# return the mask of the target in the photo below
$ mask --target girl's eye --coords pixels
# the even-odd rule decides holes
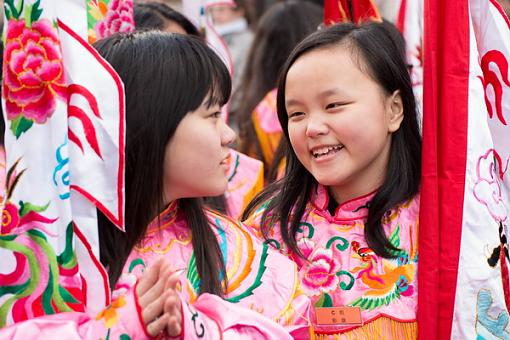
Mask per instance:
[[[344,105],[345,105],[345,103],[335,102],[336,103],[331,103],[326,106],[326,110],[331,109],[339,108],[340,107]]]
[[[304,115],[304,112],[291,112],[290,114],[289,112],[288,118],[294,118],[299,116]]]
[[[222,113],[220,111],[216,111],[216,112],[211,113],[209,117],[212,118],[218,119],[216,118],[221,118]]]

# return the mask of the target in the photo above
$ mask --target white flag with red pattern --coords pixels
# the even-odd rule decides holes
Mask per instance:
[[[133,25],[131,0],[5,0],[5,45],[2,95],[6,125],[5,143],[7,160],[6,189],[0,234],[0,255],[3,261],[0,270],[0,326],[42,315],[68,311],[87,311],[94,313],[109,303],[109,290],[107,276],[99,261],[98,237],[96,207],[122,229],[124,212],[124,103],[123,86],[116,74],[88,43],[91,27],[110,33]],[[101,17],[90,18],[91,2],[101,7]],[[125,9],[131,7],[131,19],[126,21]]]
[[[510,82],[508,76],[508,62],[510,58],[510,26],[507,18],[495,0],[469,0],[449,2],[430,0],[425,2],[424,76],[423,175],[420,226],[419,306],[418,323],[427,326],[418,328],[423,339],[510,339],[507,227],[509,222],[508,211],[510,204],[510,176],[508,169],[510,154]]]

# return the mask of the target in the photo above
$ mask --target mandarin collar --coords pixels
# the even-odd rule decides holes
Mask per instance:
[[[334,216],[331,216],[328,210],[328,205],[331,198],[326,187],[319,184],[313,191],[311,201],[320,214],[324,216],[329,217],[335,220],[354,220],[365,219],[368,215],[368,210],[370,202],[375,195],[377,191],[374,191],[347,201],[341,204],[336,208]]]
[[[175,201],[170,202],[168,206],[159,214],[159,222],[157,217],[151,222],[148,228],[148,232],[151,232],[164,229],[170,224],[174,223],[176,219],[177,214],[179,210],[178,207],[178,200],[173,200]]]

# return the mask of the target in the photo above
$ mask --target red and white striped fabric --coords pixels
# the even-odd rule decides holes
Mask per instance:
[[[420,230],[419,300],[418,320],[420,337],[424,339],[508,339],[510,335],[508,307],[508,253],[506,241],[510,187],[510,175],[507,170],[510,157],[510,84],[508,77],[508,61],[510,57],[510,32],[508,20],[495,0],[469,0],[457,1],[425,0],[424,17],[423,166]]]

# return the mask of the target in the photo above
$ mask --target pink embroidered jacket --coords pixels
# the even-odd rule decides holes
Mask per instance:
[[[269,92],[266,95],[253,111],[251,118],[254,125],[256,134],[262,151],[265,166],[269,167],[272,163],[277,148],[282,135],[282,129],[278,119],[276,105],[277,89],[274,89]]]
[[[229,168],[228,175],[228,185],[225,194],[229,216],[235,219],[239,218],[247,204],[263,189],[264,181],[264,167],[262,162],[230,148]]]
[[[175,202],[161,215],[162,227],[154,226],[150,228],[142,245],[133,251],[126,264],[124,272],[113,294],[114,299],[110,306],[95,316],[77,312],[62,313],[40,317],[11,325],[0,330],[0,339],[18,339],[60,337],[64,339],[141,339],[150,338],[143,324],[140,308],[134,292],[137,280],[146,265],[150,265],[160,256],[166,256],[175,268],[187,268],[181,280],[182,294],[183,330],[182,339],[278,339],[307,338],[309,333],[309,319],[310,301],[300,288],[295,264],[266,245],[261,243],[240,224],[209,211],[208,216],[215,228],[225,260],[229,284],[225,300],[210,294],[198,295],[199,280],[195,266],[190,231]]]
[[[279,227],[272,228],[269,241],[298,265],[300,281],[305,292],[312,300],[314,307],[360,307],[362,321],[362,325],[330,324],[318,324],[315,312],[312,318],[314,324],[314,337],[318,339],[414,339],[417,335],[416,317],[417,297],[417,283],[416,279],[418,255],[417,248],[419,196],[391,211],[385,218],[383,226],[391,243],[399,249],[394,259],[385,259],[377,255],[368,247],[364,237],[364,225],[373,193],[349,201],[338,206],[333,217],[328,210],[329,196],[324,186],[318,186],[306,208],[304,218],[297,236],[297,244],[306,260],[287,250],[280,237]],[[260,234],[260,219],[263,211],[260,209],[245,222]]]

